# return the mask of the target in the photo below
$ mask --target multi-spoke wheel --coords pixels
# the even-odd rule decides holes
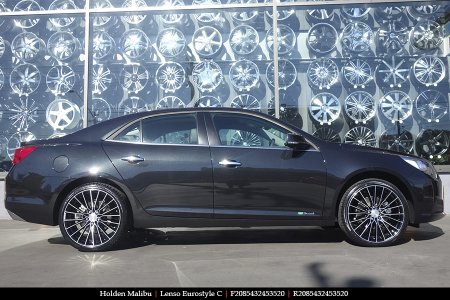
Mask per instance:
[[[355,123],[355,124],[362,123],[364,124],[375,116],[376,112],[376,107],[375,102],[373,98],[369,93],[362,91],[355,91],[349,95],[345,100],[345,110],[347,114]]]
[[[118,106],[118,111],[119,115],[126,115],[141,112],[148,111],[150,110],[147,104],[139,97],[135,96],[132,96],[128,98],[121,101]]]
[[[388,119],[392,121],[392,123],[398,122],[401,123],[406,119],[411,116],[412,112],[413,104],[410,97],[404,92],[396,90],[389,92],[382,97],[380,101],[380,109],[384,116]]]
[[[398,57],[393,56],[388,60],[382,60],[379,64],[376,71],[378,82],[381,85],[392,87],[401,87],[403,83],[405,83],[409,79],[410,66],[406,59],[402,59]]]
[[[181,65],[175,62],[168,62],[163,64],[157,69],[155,79],[157,84],[166,92],[174,92],[181,88],[185,81],[186,76],[185,71]]]
[[[8,140],[7,147],[7,151],[8,157],[12,160],[14,156],[14,153],[16,149],[21,147],[21,143],[26,142],[33,141],[31,140],[36,140],[36,136],[32,133],[28,131],[21,131],[14,133]]]
[[[115,48],[115,44],[114,40],[109,34],[104,31],[95,31],[93,35],[92,46],[92,55],[95,60],[101,60],[106,58],[114,53]]]
[[[341,143],[341,139],[338,133],[330,128],[325,127],[321,127],[313,133],[314,136],[323,140],[336,143]]]
[[[384,20],[397,19],[401,19],[403,15],[404,17],[405,6],[380,6],[375,9],[375,15],[377,20]]]
[[[167,96],[158,101],[158,102],[156,105],[156,109],[167,109],[184,108],[185,106],[184,102],[179,98],[175,96]]]
[[[46,119],[48,123],[55,131],[58,130],[72,129],[78,125],[81,118],[81,112],[79,106],[65,99],[56,99],[47,106],[46,113]]]
[[[308,32],[307,40],[307,44],[311,50],[320,54],[327,53],[334,50],[338,39],[338,35],[336,29],[331,25],[327,23],[319,23],[310,28]]]
[[[248,94],[243,94],[236,96],[231,102],[230,107],[235,108],[253,110],[260,111],[261,107],[260,101],[253,96]]]
[[[223,76],[222,71],[219,65],[212,61],[203,61],[195,66],[192,72],[193,81],[196,87],[202,92],[210,92],[215,89],[221,84],[223,80]]]
[[[362,87],[360,88],[365,88],[370,82],[373,78],[372,73],[372,69],[369,63],[363,60],[359,59],[352,59],[347,62],[344,66],[342,71],[344,79],[351,85],[355,88]]]
[[[75,72],[68,66],[63,65],[61,66],[56,66],[50,69],[46,77],[46,82],[49,89],[54,95],[63,95],[71,91],[75,84]]]
[[[287,60],[280,59],[278,65],[278,70],[279,88],[285,90],[289,87],[293,85],[297,78],[297,71],[295,65],[291,62]],[[267,81],[273,88],[275,85],[275,66],[273,61],[268,66],[266,70],[266,75]]]
[[[416,151],[419,156],[424,157],[428,159],[435,159],[433,158],[441,159],[442,155],[448,152],[450,144],[449,138],[448,131],[444,130],[440,130],[426,129],[419,133],[416,140]]]
[[[78,9],[77,5],[71,0],[55,0],[50,4],[49,9],[50,10],[69,10]],[[64,17],[60,18],[50,18],[49,20],[56,28],[63,29],[70,27],[74,22],[76,18],[69,15],[69,16]]]
[[[129,14],[124,15],[120,18],[125,22],[129,24],[136,25],[140,23],[146,19],[147,15]],[[123,8],[131,8],[139,12],[139,8],[146,8],[147,6],[146,2],[143,0],[126,0],[122,5]]]
[[[309,105],[309,111],[311,115],[316,121],[320,123],[320,125],[327,124],[329,125],[339,117],[341,110],[341,106],[338,98],[332,94],[328,93],[319,93],[312,98]]]
[[[109,68],[103,65],[94,65],[92,69],[92,93],[96,94],[100,94],[108,89],[113,79],[112,74]]]
[[[200,98],[199,99],[195,104],[195,107],[201,107],[199,108],[210,107],[220,107],[223,105],[218,97],[210,96],[209,94],[208,96],[204,96]]]
[[[376,147],[376,140],[374,132],[368,128],[363,126],[359,126],[351,129],[345,134],[344,141],[347,144],[352,144],[362,146]]]
[[[8,105],[7,106],[8,111],[9,119],[12,125],[17,128],[18,131],[27,131],[29,127],[37,123],[41,113],[42,115],[43,110],[42,106],[37,103],[33,100],[26,97],[20,97],[19,101],[15,101]]]
[[[230,45],[233,51],[234,52],[239,55],[247,55],[255,51],[259,44],[259,36],[257,31],[252,27],[248,25],[241,25],[236,27],[231,31],[229,41],[230,41]]]
[[[435,86],[442,81],[445,77],[445,70],[446,68],[442,60],[436,57],[432,56],[423,56],[416,60],[413,66],[413,73],[418,82],[428,87],[431,86]]]
[[[198,29],[194,32],[193,39],[193,45],[195,50],[200,56],[205,57],[212,57],[218,53],[222,47],[222,37],[219,31],[213,27],[209,26],[205,26]]]
[[[368,15],[371,9],[372,8],[356,7],[343,7],[342,9],[341,7],[341,12],[344,17],[352,19],[361,19]]]
[[[121,48],[125,56],[131,59],[136,59],[141,57],[150,49],[150,45],[149,40],[146,34],[142,30],[134,28],[127,31],[123,33],[120,43]]]
[[[254,147],[258,147],[262,146],[262,141],[260,137],[256,134],[251,132],[240,130],[236,130],[233,134],[230,141],[230,145],[237,146]]]
[[[220,22],[222,17],[220,12],[201,12],[203,13],[195,14],[195,17],[200,23],[209,24],[217,22]],[[219,6],[222,4],[221,0],[193,0],[191,5],[215,5]]]
[[[45,51],[45,43],[32,32],[24,32],[17,35],[13,40],[11,44],[11,50],[14,55],[19,59],[25,62],[30,62],[42,56]]]
[[[247,23],[251,22],[256,19],[258,15],[258,11],[256,10],[243,9],[239,9],[236,11],[231,12],[231,16],[234,21],[238,23]],[[227,4],[257,4],[259,0],[228,0]]]
[[[59,225],[63,236],[71,245],[80,250],[85,251],[102,251],[110,249],[122,238],[128,229],[128,212],[126,198],[122,192],[111,186],[101,183],[88,183],[74,189],[65,199],[61,205],[59,213]]]
[[[429,20],[422,20],[417,23],[414,27],[411,32],[410,39],[411,44],[417,49],[422,50],[430,50],[438,48],[442,43],[444,38],[443,31],[442,27],[437,23],[433,21]]]
[[[352,22],[346,25],[341,34],[341,43],[343,47],[348,51],[357,53],[369,51],[372,41],[373,37],[373,33],[371,29],[367,24],[360,22]]]
[[[24,95],[26,96],[34,92],[39,86],[41,78],[40,72],[37,67],[31,64],[22,64],[13,69],[10,76],[10,84],[12,91],[20,95]]]
[[[410,5],[412,6],[408,6],[408,12],[411,16],[413,19],[426,18],[432,17],[434,14],[438,13],[441,7],[440,5]]]
[[[428,122],[439,122],[448,112],[448,102],[447,97],[438,91],[434,90],[426,90],[419,95],[416,100],[415,103],[416,110],[420,117],[424,118]]]
[[[160,16],[161,20],[165,25],[170,26],[182,23],[184,16],[183,14],[169,13],[165,13],[161,15]],[[155,5],[162,7],[172,10],[176,10],[177,5],[178,6],[184,6],[185,4],[183,0],[158,0],[157,4]]]
[[[52,56],[59,61],[66,62],[72,59],[75,59],[79,53],[80,49],[80,43],[78,39],[71,34],[67,32],[57,32],[50,37],[47,44],[47,47],[50,54]]]
[[[186,40],[184,34],[179,30],[175,28],[167,28],[160,31],[157,37],[157,41],[156,42],[158,50],[163,56],[171,58],[175,57],[179,55],[184,51],[186,44]]]
[[[314,9],[306,10],[307,15],[306,16],[307,19],[312,23],[313,23],[319,20],[319,21],[330,20],[334,17],[334,10],[331,8],[324,8],[320,9]],[[317,0],[312,0],[315,1]]]
[[[229,72],[229,77],[233,87],[240,91],[244,90],[248,91],[253,88],[258,84],[260,75],[259,69],[255,63],[251,61],[247,60],[239,60],[232,65]]]
[[[296,36],[293,30],[289,27],[285,25],[281,24],[277,27],[278,45],[278,54],[286,54],[292,51],[296,44]],[[266,43],[269,51],[273,52],[274,48],[274,39],[273,28],[268,30],[266,37]]]
[[[24,12],[39,11],[44,9],[39,5],[37,1],[29,0],[22,0],[16,4],[13,10],[15,12]],[[15,26],[26,29],[33,27],[39,23],[40,19],[38,18],[22,18],[24,17],[20,18],[14,19]]]
[[[296,9],[287,7],[282,9],[280,6],[277,10],[277,17],[278,21],[282,21],[286,20],[295,13],[295,10]],[[273,19],[273,11],[271,10],[266,10],[266,15],[271,19]],[[293,2],[296,0],[281,0],[279,1],[283,3],[289,2]],[[265,3],[273,3],[273,0],[264,0]]]
[[[119,75],[120,79],[120,83],[122,87],[128,90],[128,92],[132,92],[137,93],[143,89],[147,84],[149,78],[149,74],[147,70],[143,66],[139,65],[125,65]]]
[[[409,131],[394,127],[387,130],[380,136],[379,141],[379,147],[385,149],[389,150],[408,154],[412,152],[414,144],[413,136]]]
[[[338,67],[336,63],[330,59],[326,58],[322,58],[314,61],[310,64],[307,71],[307,75],[309,83],[314,87],[320,89],[320,90],[324,88],[329,89],[338,82],[339,75],[339,71]]]
[[[362,246],[389,246],[395,244],[403,234],[408,224],[408,204],[406,199],[402,192],[393,184],[384,180],[374,178],[362,180],[352,185],[343,195],[339,204],[338,221],[341,228],[352,242]]]
[[[93,123],[96,124],[106,120],[110,120],[112,112],[111,105],[105,100],[101,98],[94,98],[90,101],[89,105],[90,109],[89,114],[91,115],[89,116],[93,118]]]
[[[110,13],[105,13],[107,14],[96,14],[93,18],[92,22],[94,27],[107,27],[110,25],[112,25],[114,20]],[[110,2],[109,0],[97,0],[90,4],[93,6],[93,9],[97,9],[99,10],[104,9],[108,9],[113,8],[113,6]]]
[[[377,32],[377,39],[379,49],[381,53],[387,52],[390,53],[396,53],[403,49],[404,45],[408,42],[409,29],[405,23],[395,20],[390,20],[383,23]]]

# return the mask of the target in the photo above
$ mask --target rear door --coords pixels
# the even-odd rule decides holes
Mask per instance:
[[[111,139],[104,142],[103,146],[105,151],[135,197],[149,214],[164,216],[211,217],[213,213],[213,194],[212,171],[210,152],[207,141],[203,115],[195,113],[177,113],[149,117],[132,124]]]

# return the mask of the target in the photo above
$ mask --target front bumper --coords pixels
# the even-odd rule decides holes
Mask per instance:
[[[444,195],[443,186],[439,177],[438,179],[434,180],[430,180],[429,184],[427,184],[423,190],[423,200],[416,203],[415,214],[415,218],[414,223],[418,224],[432,222],[441,219],[445,216],[444,209]]]

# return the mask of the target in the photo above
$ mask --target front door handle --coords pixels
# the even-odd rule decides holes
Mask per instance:
[[[132,155],[130,156],[120,158],[122,159],[120,160],[125,161],[132,164],[136,164],[140,162],[144,161],[144,158],[140,157],[141,156]]]
[[[236,168],[242,166],[242,163],[234,160],[223,159],[223,160],[219,162],[219,165],[226,167]]]

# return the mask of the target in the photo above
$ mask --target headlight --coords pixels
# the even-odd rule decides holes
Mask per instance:
[[[438,177],[437,171],[436,171],[434,167],[429,161],[420,159],[418,158],[403,156],[401,156],[403,160],[412,166],[418,169],[427,174],[433,178],[437,179]]]

